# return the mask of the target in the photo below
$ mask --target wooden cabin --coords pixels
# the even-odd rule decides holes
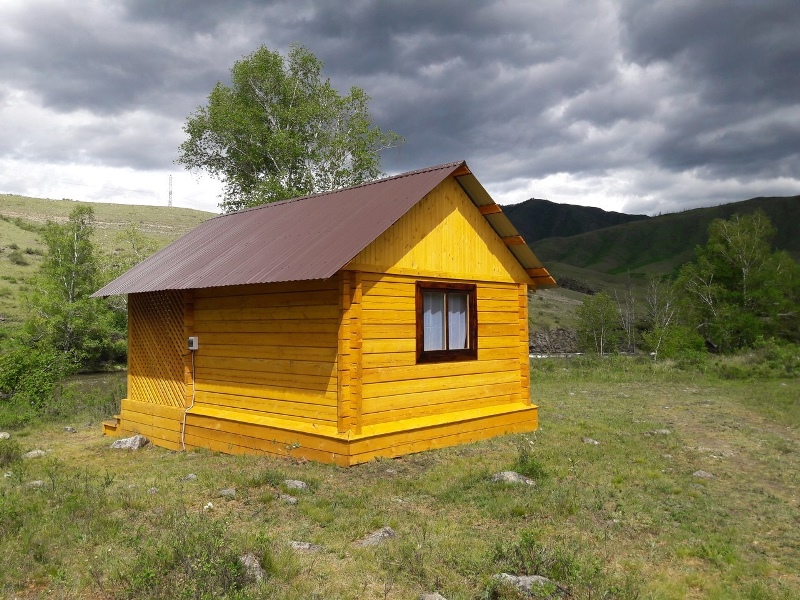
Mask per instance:
[[[122,401],[120,415],[103,426],[109,435],[143,434],[156,444],[173,450],[203,448],[226,452],[290,456],[347,466],[379,457],[391,457],[537,428],[537,407],[531,402],[528,349],[528,291],[556,284],[463,161],[407,173],[349,189],[276,203],[213,218],[98,291],[95,296],[128,294],[128,397]]]

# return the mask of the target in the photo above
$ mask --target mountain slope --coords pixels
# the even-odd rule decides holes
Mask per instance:
[[[693,258],[695,246],[706,244],[709,225],[714,218],[729,219],[734,213],[749,214],[758,209],[765,212],[777,230],[773,243],[774,248],[787,251],[796,258],[800,258],[800,196],[760,198],[659,216],[596,230],[569,237],[549,237],[529,244],[543,262],[553,261],[606,273],[669,273],[685,262]]]
[[[634,221],[649,219],[648,215],[631,215],[607,211],[594,207],[560,204],[546,200],[533,198],[514,205],[503,206],[502,210],[527,242],[532,243],[550,237],[568,237],[599,229]]]

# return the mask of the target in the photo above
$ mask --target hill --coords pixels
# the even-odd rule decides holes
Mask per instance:
[[[649,219],[648,215],[632,215],[607,211],[594,207],[560,204],[546,200],[533,198],[517,204],[502,207],[503,211],[513,223],[524,239],[530,243],[551,237],[568,237],[625,223]]]
[[[568,237],[548,237],[529,244],[544,263],[558,262],[588,270],[611,274],[630,273],[635,276],[669,273],[693,258],[695,246],[705,244],[709,225],[713,219],[727,219],[736,214],[750,214],[759,208],[768,216],[778,231],[772,243],[775,249],[787,251],[796,258],[800,258],[800,196],[787,197],[761,197],[714,207],[702,208],[629,222]],[[517,222],[508,216],[519,230],[526,224]]]
[[[16,195],[0,194],[0,321],[8,324],[20,321],[23,316],[21,301],[28,278],[35,273],[41,261],[44,249],[39,232],[48,221],[65,222],[74,208],[81,204],[89,204],[94,210],[96,220],[94,240],[102,254],[112,255],[125,250],[124,230],[133,223],[151,247],[162,248],[209,218],[214,217],[213,213],[184,208],[98,203],[82,203],[70,200],[57,200],[34,198]]]

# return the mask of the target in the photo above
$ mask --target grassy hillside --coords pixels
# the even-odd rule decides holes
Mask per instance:
[[[795,258],[800,258],[800,196],[792,197],[760,198],[708,208],[697,209],[637,221],[597,230],[575,236],[543,239],[530,244],[537,255],[545,264],[557,262],[604,273],[616,274],[630,272],[635,275],[668,273],[693,257],[694,246],[706,243],[708,226],[716,218],[728,219],[735,213],[748,214],[758,209],[763,210],[778,230],[773,242],[775,248],[789,251]]]
[[[22,303],[27,279],[36,272],[42,258],[44,248],[39,232],[48,221],[63,223],[67,220],[70,212],[81,203],[69,200],[52,200],[0,194],[0,322],[7,326],[20,321],[24,314]],[[111,204],[107,203],[89,203],[94,210],[96,219],[95,242],[102,253],[111,256],[127,249],[123,233],[130,223],[134,224],[155,248],[163,247],[214,215],[207,212],[183,208]]]
[[[648,215],[631,215],[603,210],[599,208],[555,203],[547,200],[539,199],[530,199],[518,204],[503,206],[503,211],[512,222],[523,237],[530,243],[551,237],[567,237],[581,234],[590,231],[630,222],[649,219]]]

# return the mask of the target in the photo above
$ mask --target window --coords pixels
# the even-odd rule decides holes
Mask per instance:
[[[477,359],[477,324],[476,285],[460,284],[418,282],[416,290],[416,328],[417,362],[438,362],[468,360]]]

